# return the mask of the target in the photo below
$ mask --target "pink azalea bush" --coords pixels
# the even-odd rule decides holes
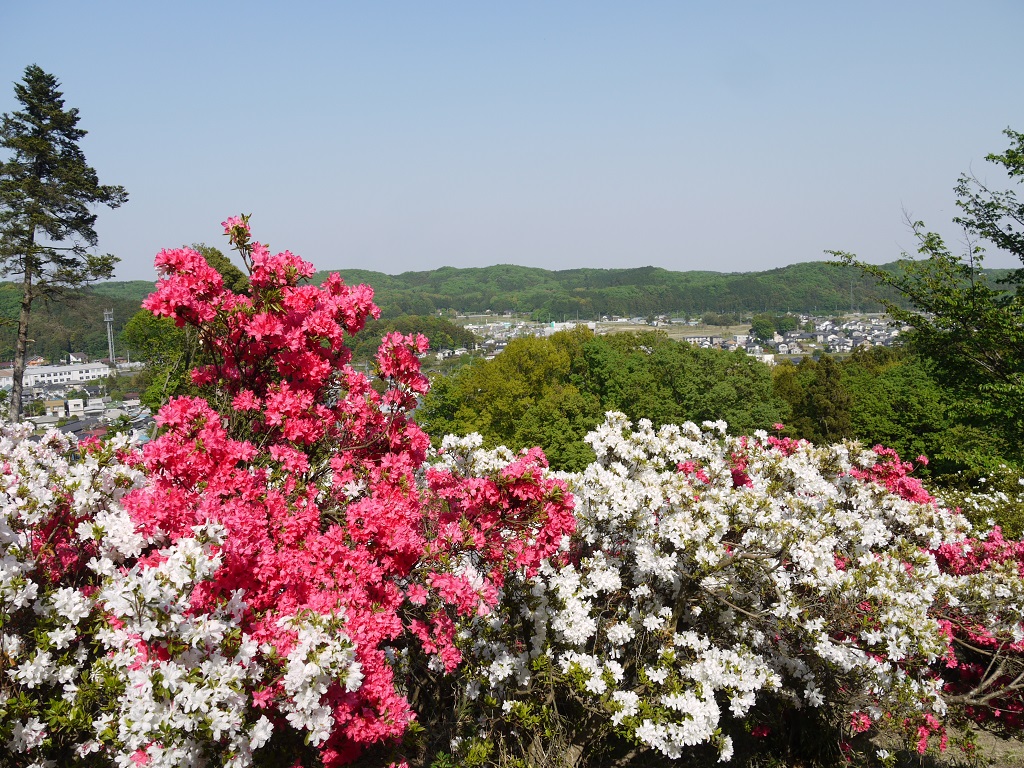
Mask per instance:
[[[934,612],[950,641],[950,651],[947,655],[943,675],[947,682],[945,692],[948,699],[958,705],[958,712],[964,718],[1010,736],[1018,736],[1024,726],[1024,629],[1019,624],[1024,606],[1024,541],[1007,541],[996,526],[982,535],[940,547],[936,553],[941,570],[958,577],[957,599],[948,601]]]
[[[79,445],[53,432],[37,443],[17,424],[0,429],[0,742],[8,764],[183,765],[383,765],[406,758],[415,763],[583,765],[589,761],[716,760],[778,746],[777,738],[802,724],[829,724],[841,755],[851,756],[855,737],[884,730],[900,734],[911,749],[945,748],[945,724],[969,719],[1016,732],[1022,723],[1024,546],[995,530],[979,531],[933,498],[894,452],[849,443],[824,447],[768,435],[729,436],[723,423],[636,428],[617,413],[589,437],[598,459],[580,474],[556,476],[539,451],[481,450],[479,437],[447,438],[437,455],[409,414],[428,385],[417,364],[426,339],[389,333],[380,344],[375,382],[351,368],[345,340],[378,313],[367,286],[346,286],[336,275],[314,287],[310,264],[252,240],[247,216],[223,223],[249,273],[249,293],[236,292],[192,249],[163,250],[156,260],[163,276],[145,307],[199,332],[203,361],[192,375],[203,396],[173,399],[158,413],[159,436],[139,452],[121,438]]]
[[[127,691],[119,717],[96,717],[94,739],[77,749],[131,758],[135,763],[177,765],[217,753],[238,766],[251,762],[253,750],[308,745],[317,760],[328,766],[350,762],[370,746],[403,736],[414,715],[397,669],[413,647],[451,673],[462,659],[455,637],[460,620],[492,610],[507,572],[534,572],[573,528],[572,503],[563,482],[544,476],[544,456],[530,451],[482,478],[438,470],[419,476],[430,441],[406,415],[427,386],[415,354],[426,349],[426,339],[392,334],[383,340],[377,361],[383,392],[351,367],[343,340],[377,312],[369,287],[347,287],[334,275],[319,287],[300,283],[313,268],[289,252],[274,254],[250,238],[247,220],[237,216],[224,225],[250,271],[250,294],[233,294],[199,254],[189,249],[164,250],[156,259],[163,276],[145,308],[198,329],[208,362],[192,373],[208,397],[173,399],[157,415],[161,434],[128,462],[145,471],[145,482],[121,498],[101,497],[127,514],[136,542],[121,558],[96,564],[78,593],[90,598],[99,644],[89,651]],[[32,534],[52,542],[20,565],[44,582],[58,582],[82,567],[64,540],[89,515],[76,510],[69,520],[45,521]],[[29,718],[4,735],[31,758],[50,745]],[[12,598],[17,609],[32,607],[38,595],[26,586]],[[43,679],[28,673],[14,681],[32,685]],[[194,712],[204,712],[202,725],[188,727]],[[38,504],[53,507],[52,488]]]
[[[1020,623],[1024,612],[1024,541],[1005,539],[1001,528],[988,521],[986,528],[958,541],[946,543],[934,550],[937,565],[942,572],[956,577],[954,589],[930,609],[950,643],[943,663],[944,700],[955,707],[955,722],[971,721],[1011,737],[1019,733],[1024,724],[1024,626]],[[869,469],[853,475],[879,483],[903,499],[926,504],[937,504],[939,500],[932,496],[918,479],[910,476],[915,465],[901,460],[894,450],[874,446],[879,462]],[[966,494],[958,501],[972,505],[976,517],[981,509],[1011,506],[1015,503],[999,492]],[[918,728],[918,749],[922,752],[929,732],[945,733],[943,727]],[[925,456],[918,457],[918,464],[928,464]]]

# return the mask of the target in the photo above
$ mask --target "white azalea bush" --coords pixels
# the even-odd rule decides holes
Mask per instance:
[[[949,508],[960,508],[965,516],[977,526],[991,528],[998,519],[1005,535],[1019,539],[1024,532],[1024,477],[1020,472],[1001,464],[990,468],[988,475],[973,478],[972,487],[942,488],[938,492],[942,503]]]
[[[200,612],[193,611],[190,601],[194,588],[215,573],[220,559],[216,551],[223,539],[224,529],[213,524],[196,528],[194,537],[159,550],[151,562],[122,571],[109,561],[95,566],[106,577],[95,599],[105,621],[95,638],[105,652],[91,673],[124,688],[115,707],[106,709],[94,722],[95,739],[90,746],[109,755],[118,764],[164,766],[199,765],[221,754],[223,765],[242,766],[251,764],[253,750],[263,746],[273,730],[268,717],[252,712],[250,692],[260,687],[264,674],[256,643],[238,628],[243,604],[240,595]],[[155,655],[154,646],[164,651]]]
[[[456,741],[454,753],[465,762],[487,742],[534,762],[544,753],[551,764],[583,765],[648,752],[672,761],[679,758],[730,759],[736,739],[767,747],[778,731],[831,724],[837,735],[894,727],[926,743],[947,713],[937,668],[951,652],[948,633],[930,613],[935,606],[957,602],[958,578],[941,573],[933,551],[964,540],[971,527],[963,517],[928,502],[910,501],[875,481],[871,471],[889,457],[853,443],[821,447],[767,436],[730,437],[722,422],[653,428],[643,421],[634,429],[622,414],[609,414],[606,423],[588,437],[598,460],[569,482],[577,501],[578,528],[561,561],[550,561],[538,576],[507,581],[499,611],[482,618],[463,637],[473,662],[464,695],[489,715],[482,730]],[[446,443],[447,461],[486,465],[505,457],[478,449],[478,441],[471,438]]]
[[[94,674],[99,652],[95,636],[102,623],[95,598],[100,578],[93,569],[102,561],[112,563],[137,552],[141,543],[127,518],[116,509],[116,499],[139,482],[141,475],[118,459],[117,453],[123,446],[113,440],[106,448],[76,457],[72,440],[53,431],[37,442],[29,439],[32,425],[0,425],[0,743],[15,760],[15,764],[89,754],[98,748],[91,738],[93,716],[114,708],[125,682]],[[74,732],[75,737],[67,741],[62,735]]]
[[[195,527],[194,536],[165,547],[140,535],[117,500],[144,479],[122,437],[84,447],[54,431],[37,441],[30,438],[31,425],[4,425],[0,429],[0,748],[6,756],[3,765],[248,765],[273,732],[273,724],[259,709],[273,680],[283,678],[277,698],[288,714],[288,725],[314,743],[327,737],[321,698],[329,682],[339,678],[358,688],[360,676],[341,618],[331,621],[315,616],[295,617],[288,623],[298,638],[287,659],[272,659],[268,670],[261,648],[239,628],[244,596],[239,592],[195,610],[193,595],[219,568],[224,527],[214,524]]]

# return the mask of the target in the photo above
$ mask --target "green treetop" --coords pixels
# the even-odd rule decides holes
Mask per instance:
[[[919,259],[907,259],[900,270],[892,272],[859,262],[850,254],[836,253],[846,264],[854,264],[886,286],[897,289],[913,306],[908,310],[892,302],[885,302],[890,315],[913,328],[910,340],[916,350],[932,363],[938,381],[955,395],[954,417],[975,435],[985,436],[985,441],[963,440],[959,460],[985,473],[985,465],[1007,461],[1024,467],[1024,269],[1017,270],[1006,280],[993,283],[982,266],[987,247],[1007,252],[1024,263],[1024,204],[1018,200],[1014,189],[994,190],[972,175],[963,175],[956,186],[957,204],[961,212],[953,221],[963,229],[968,245],[965,254],[952,253],[938,234],[926,231],[922,222],[913,224],[919,240]],[[989,161],[1000,166],[1013,183],[1024,179],[1024,134],[1006,130],[1012,146],[1004,153],[986,156]]]

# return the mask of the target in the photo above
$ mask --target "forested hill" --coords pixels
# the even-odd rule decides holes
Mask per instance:
[[[898,296],[880,290],[872,279],[854,268],[823,262],[808,262],[761,272],[723,273],[704,271],[676,272],[659,268],[550,270],[506,265],[478,268],[448,268],[395,275],[357,269],[335,270],[350,284],[367,283],[373,287],[384,318],[432,314],[439,310],[475,313],[486,311],[532,313],[539,319],[592,319],[601,315],[638,316],[665,314],[694,316],[709,313],[809,312],[880,311],[879,296],[899,300]],[[113,308],[117,334],[154,287],[148,281],[117,281],[98,284],[49,304],[41,302],[33,307],[29,336],[34,340],[30,352],[55,360],[68,351],[85,352],[98,358],[107,355],[103,310]],[[15,283],[0,282],[0,360],[10,361],[13,355],[20,290]],[[311,279],[317,284],[327,277],[328,272],[319,272]],[[987,270],[994,280],[1007,270]],[[900,269],[897,262],[887,268]]]
[[[141,301],[153,291],[154,283],[145,281],[103,283],[80,291],[68,291],[49,301],[40,299],[33,303],[28,332],[31,340],[29,352],[30,356],[41,356],[50,361],[58,361],[69,352],[84,352],[94,359],[107,357],[108,350],[104,311],[114,309],[114,334],[119,334],[124,325],[140,308]],[[9,282],[0,282],[0,362],[8,363],[13,359],[22,291],[19,285]]]
[[[421,314],[450,309],[462,312],[539,312],[557,320],[566,317],[594,318],[601,315],[642,316],[662,313],[697,315],[709,312],[820,312],[849,311],[852,307],[864,311],[880,311],[879,291],[873,279],[855,269],[826,262],[809,262],[761,272],[723,273],[704,271],[679,272],[653,267],[626,269],[576,269],[559,271],[504,265],[481,268],[450,268],[390,275],[359,269],[335,270],[349,283],[369,283],[385,316]],[[323,271],[312,278],[318,282],[329,274]],[[900,297],[890,293],[881,295],[896,300]]]
[[[128,300],[140,304],[150,294],[154,291],[155,283],[151,281],[137,281],[114,281],[96,284],[87,289],[87,293],[117,299]]]
[[[591,318],[602,315],[637,316],[666,313],[696,315],[706,313],[807,312],[880,311],[879,296],[899,300],[894,293],[881,293],[873,280],[854,268],[825,262],[808,262],[760,272],[723,273],[708,271],[673,271],[655,267],[623,269],[576,269],[556,271],[504,264],[480,268],[447,268],[394,275],[362,269],[333,269],[349,284],[370,284],[385,317],[428,314],[450,309],[460,312],[546,311],[553,316]],[[99,297],[139,302],[154,289],[147,281],[99,283],[88,290]],[[330,272],[321,270],[311,280],[318,285]],[[886,266],[896,270],[897,262]]]

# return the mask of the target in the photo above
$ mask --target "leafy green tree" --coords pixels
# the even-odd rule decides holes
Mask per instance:
[[[579,470],[594,458],[582,437],[602,421],[605,410],[620,410],[634,420],[648,418],[657,426],[689,420],[725,420],[739,432],[769,427],[786,416],[785,402],[773,395],[769,367],[743,354],[700,349],[671,339],[661,332],[596,336],[584,327],[543,338],[515,339],[495,360],[474,362],[448,377],[438,377],[416,415],[432,434],[480,432],[489,445],[504,444],[515,449],[540,444],[556,469]]]
[[[788,365],[780,366],[774,377],[774,393],[790,402],[791,415],[786,427],[789,434],[816,442],[833,442],[854,436],[851,420],[851,396],[844,383],[841,367],[831,356],[824,355],[817,361],[805,357],[798,366]]]
[[[774,318],[766,314],[759,314],[752,317],[751,330],[751,335],[755,338],[761,341],[768,341],[772,339],[776,329]]]
[[[115,208],[128,200],[124,187],[100,185],[95,171],[87,163],[78,143],[87,133],[78,127],[78,109],[64,109],[64,100],[57,79],[34,64],[25,68],[23,81],[15,84],[15,95],[23,110],[3,115],[0,125],[0,146],[11,153],[11,157],[0,165],[0,274],[20,276],[22,292],[10,403],[11,418],[17,420],[21,416],[24,373],[28,346],[28,326],[33,300],[65,288],[111,277],[117,259],[110,255],[96,255],[87,250],[97,244],[93,206],[100,204]]]
[[[951,440],[948,395],[935,379],[927,362],[905,348],[877,347],[869,350],[859,350],[840,364],[844,384],[850,395],[850,423],[852,436],[869,445],[881,444],[894,449],[903,457],[911,460],[922,455],[929,457],[930,465],[919,469],[920,474],[944,474],[958,471],[960,466],[949,462],[947,454]]]
[[[601,421],[602,413],[597,398],[582,392],[573,382],[574,358],[579,358],[581,345],[594,336],[584,328],[555,335],[549,339],[531,337],[513,340],[493,361],[477,361],[460,369],[449,377],[437,377],[416,416],[435,436],[479,432],[490,446],[502,444],[517,448],[540,444],[545,450],[553,466],[565,469],[580,469],[593,459],[593,454],[582,441],[582,436]]]
[[[761,341],[770,341],[776,333],[785,333],[799,328],[799,319],[792,315],[775,315],[768,313],[754,315],[751,322],[751,335]]]
[[[702,323],[711,326],[727,326],[739,324],[742,319],[736,313],[727,313],[723,314],[712,312],[702,315]]]
[[[515,431],[512,443],[523,447],[535,445],[543,446],[546,456],[553,467],[574,471],[580,471],[596,459],[594,452],[581,438],[601,423],[600,403],[571,385],[551,387],[522,417]]]
[[[686,421],[725,420],[735,432],[745,432],[768,427],[787,416],[785,404],[773,394],[769,367],[741,352],[733,353],[697,348],[687,343],[674,341],[658,331],[595,338],[587,348],[587,379],[580,387],[599,396],[603,410],[611,409],[623,411],[632,419],[648,418],[657,426]]]
[[[959,420],[956,396],[938,380],[932,362],[907,347],[860,349],[840,363],[823,356],[821,364],[808,358],[797,365],[782,363],[772,370],[774,393],[790,405],[790,416],[784,420],[789,435],[817,441],[826,440],[826,427],[870,446],[879,444],[895,449],[902,457],[912,460],[922,455],[930,459],[927,466],[919,466],[916,471],[941,487],[960,486],[984,470],[987,475],[999,464],[989,460],[983,467],[965,461],[965,457],[998,457],[1002,449],[998,438],[991,433]],[[837,367],[841,374],[839,382],[830,379],[833,367]]]
[[[191,328],[179,328],[169,318],[157,318],[147,310],[140,310],[129,320],[121,334],[121,340],[136,358],[145,362],[147,366],[132,380],[131,385],[139,390],[142,403],[155,410],[173,396],[194,393],[189,373],[196,364],[199,351],[198,340]],[[119,383],[118,390],[123,390]]]
[[[909,342],[932,363],[936,378],[952,394],[953,414],[965,432],[963,441],[949,448],[959,461],[982,472],[1004,460],[1024,467],[1024,268],[1016,271],[1003,281],[993,282],[982,266],[987,249],[992,247],[1016,257],[1024,266],[1024,206],[1013,189],[995,191],[974,176],[962,175],[955,189],[960,213],[953,221],[962,227],[968,242],[966,254],[953,254],[939,235],[927,231],[921,221],[912,225],[918,238],[920,259],[907,259],[893,272],[857,261],[852,254],[834,252],[844,263],[855,265],[909,301],[909,310],[890,300],[885,302],[888,312],[897,320],[912,327]],[[1011,145],[1003,154],[989,154],[987,160],[1001,167],[1015,184],[1024,179],[1024,134],[1006,130]]]
[[[41,416],[45,415],[46,411],[45,403],[40,400],[34,400],[26,403],[25,413],[29,416]]]
[[[782,333],[795,330],[799,327],[799,319],[792,315],[779,315],[774,318],[774,324],[777,332]]]

